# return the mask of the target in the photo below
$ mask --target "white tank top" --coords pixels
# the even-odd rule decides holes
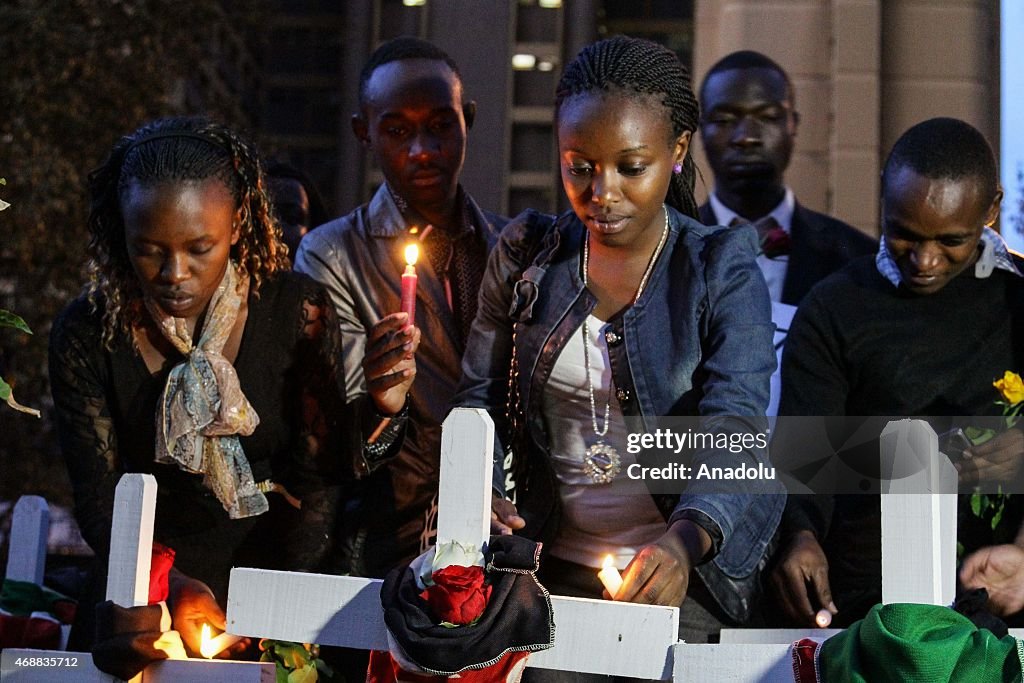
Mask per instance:
[[[618,568],[623,569],[640,549],[658,539],[668,529],[644,482],[627,477],[627,467],[637,460],[626,452],[627,429],[621,409],[615,396],[607,346],[603,336],[606,323],[591,315],[588,319],[590,372],[599,429],[604,427],[604,412],[606,401],[610,403],[609,428],[602,441],[616,449],[621,460],[621,471],[610,484],[597,484],[585,471],[583,465],[587,448],[599,440],[593,428],[584,357],[582,326],[571,336],[557,358],[543,392],[542,407],[551,444],[551,460],[554,471],[561,484],[563,511],[559,534],[549,549],[553,556],[587,566],[600,567],[605,556],[612,555]]]

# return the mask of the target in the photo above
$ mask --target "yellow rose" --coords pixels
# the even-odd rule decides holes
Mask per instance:
[[[1001,379],[995,381],[993,385],[1000,393],[1004,400],[1010,405],[1014,405],[1024,401],[1024,380],[1016,373],[1010,371],[1006,371]]]

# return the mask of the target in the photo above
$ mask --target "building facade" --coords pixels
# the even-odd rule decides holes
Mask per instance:
[[[313,134],[263,132],[307,164],[340,215],[367,199],[380,178],[350,131],[349,117],[357,109],[357,81],[362,63],[379,42],[398,35],[416,35],[435,42],[449,52],[461,66],[467,95],[479,104],[462,179],[484,207],[511,215],[529,206],[553,212],[563,208],[552,119],[553,92],[562,67],[583,45],[611,33],[641,35],[664,43],[692,66],[695,85],[718,57],[740,48],[762,51],[785,67],[794,81],[801,120],[795,153],[786,179],[806,206],[835,215],[871,234],[877,233],[879,174],[884,155],[900,133],[917,121],[940,115],[964,118],[986,134],[998,150],[999,112],[999,1],[995,0],[352,0],[341,3],[287,3],[290,26],[306,26],[306,49],[315,44],[314,33],[337,51],[319,50],[319,57],[270,78],[270,83],[289,88],[302,87],[321,104],[300,106],[298,112],[312,121]],[[704,196],[713,181],[697,137],[693,150],[707,185],[697,189]],[[296,123],[279,95],[282,108],[277,120]]]

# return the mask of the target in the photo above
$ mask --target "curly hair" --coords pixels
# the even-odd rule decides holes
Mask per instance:
[[[239,239],[231,249],[231,259],[252,282],[252,292],[257,295],[262,279],[289,268],[288,250],[283,244],[281,230],[272,212],[261,159],[253,144],[229,128],[201,117],[174,117],[150,122],[117,142],[102,165],[89,174],[90,211],[88,225],[90,235],[87,294],[94,308],[103,305],[103,344],[111,349],[118,334],[128,334],[141,317],[141,289],[127,251],[122,204],[125,193],[132,183],[148,187],[167,182],[197,183],[210,179],[222,181],[236,202]]]
[[[670,115],[673,137],[678,137],[686,131],[695,132],[699,119],[699,106],[691,86],[689,73],[675,53],[660,45],[646,40],[624,36],[615,36],[586,46],[565,69],[556,89],[556,118],[563,103],[574,96],[594,91],[610,91],[613,87],[638,95],[658,95]],[[666,198],[667,203],[689,217],[697,218],[697,204],[694,194],[697,170],[691,154],[686,154],[681,173],[673,174]]]

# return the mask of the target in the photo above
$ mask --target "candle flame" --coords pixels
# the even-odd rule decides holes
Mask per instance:
[[[201,637],[200,654],[207,659],[212,658],[212,654],[207,654],[212,640],[210,624],[203,624],[201,631]]]
[[[609,554],[605,556],[602,565],[602,569],[606,569],[614,567],[614,559],[612,555]]]
[[[415,265],[417,261],[418,257],[418,246],[415,244],[409,244],[405,249],[405,260],[408,265]]]

